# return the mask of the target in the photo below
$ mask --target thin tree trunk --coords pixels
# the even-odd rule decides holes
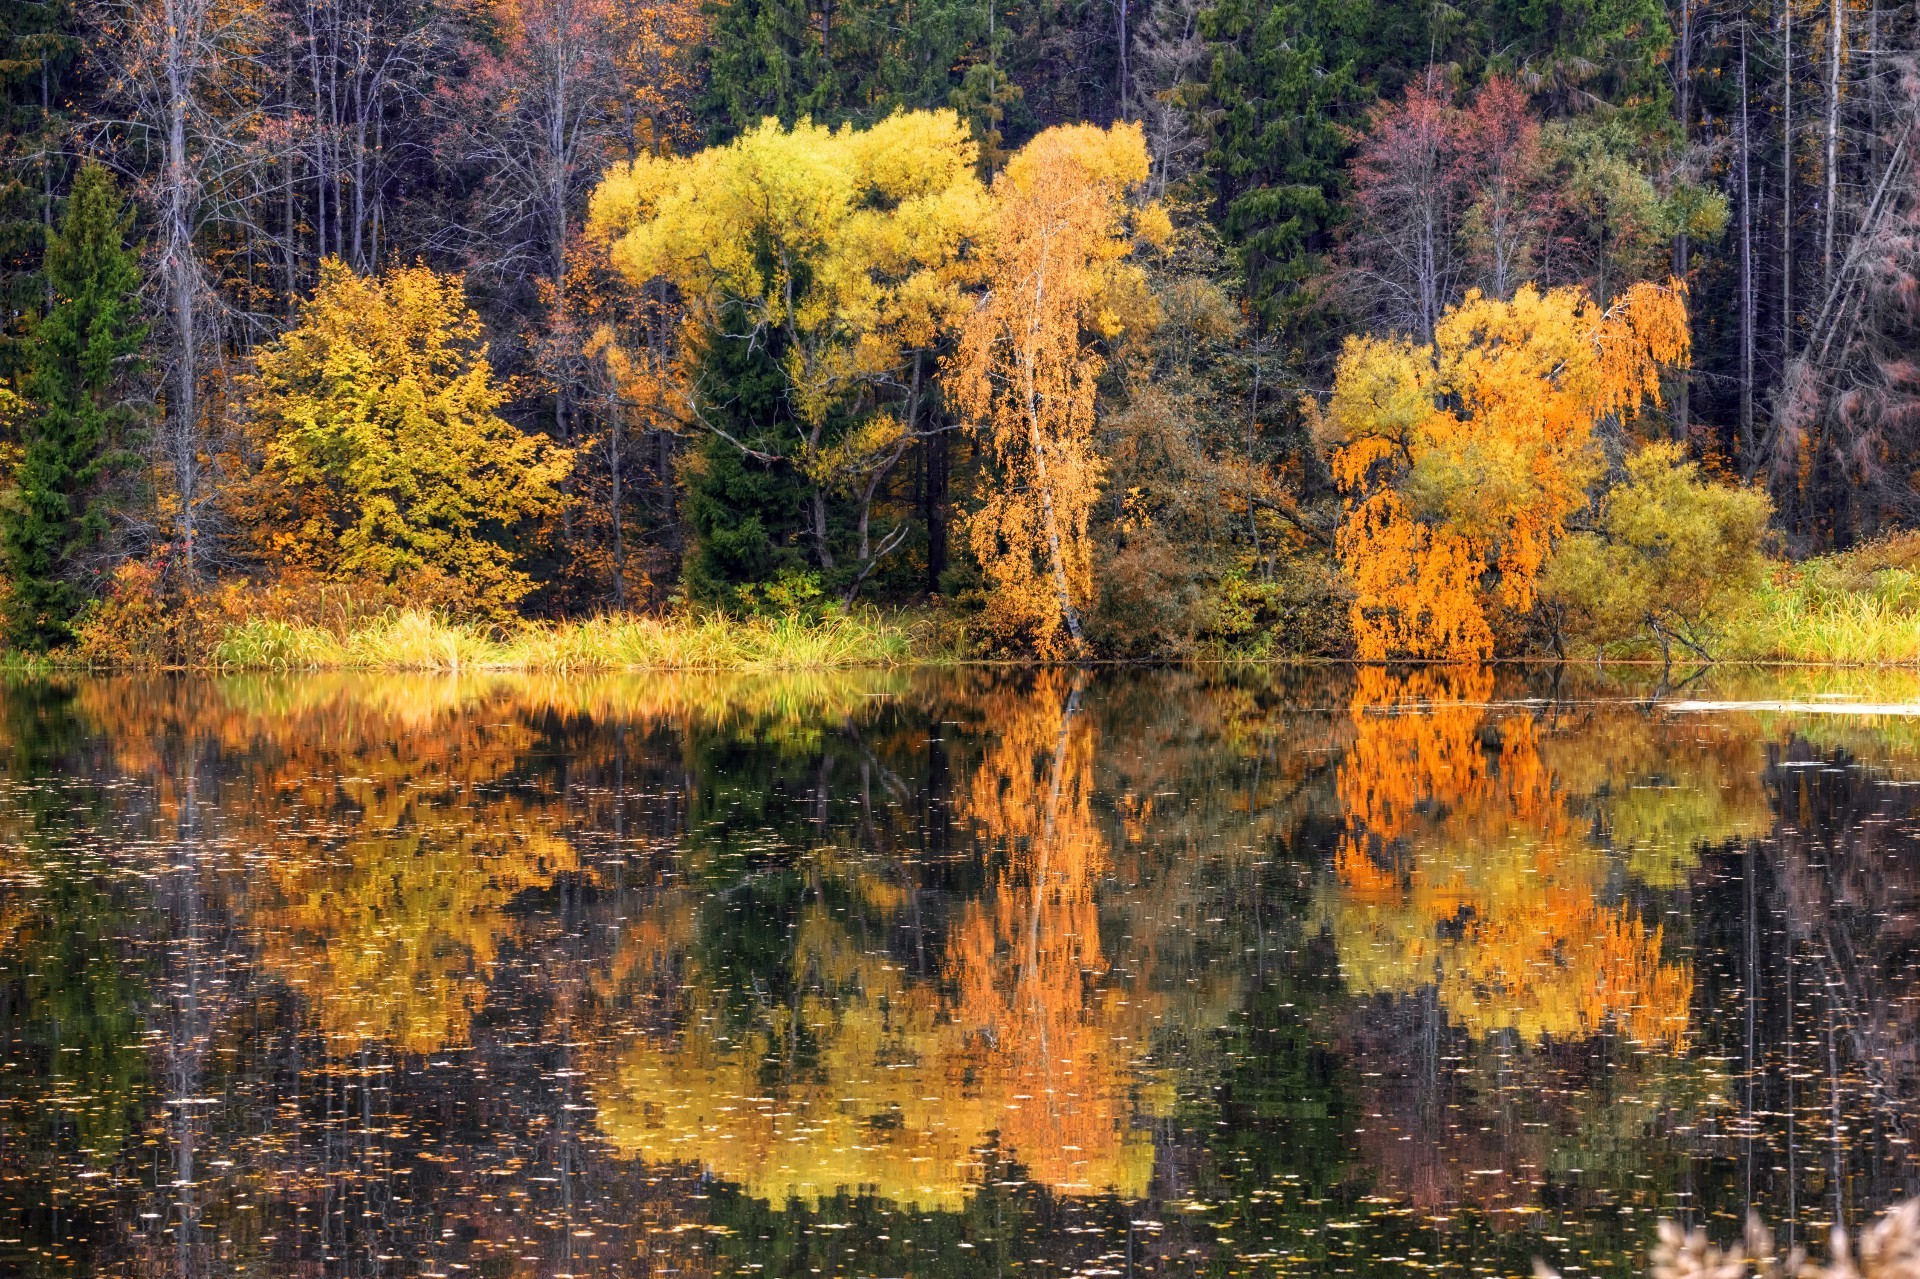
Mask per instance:
[[[327,168],[325,155],[324,92],[319,59],[319,24],[318,13],[314,0],[309,0],[306,12],[309,72],[312,94],[313,112],[311,125],[315,158],[314,169],[316,262],[324,260],[328,252],[326,221],[326,199]]]
[[[608,459],[611,485],[610,492],[610,509],[612,525],[614,577],[613,586],[613,606],[616,611],[624,611],[626,604],[625,574],[626,556],[624,537],[623,464],[624,455],[623,418],[619,404],[613,395],[608,395],[606,408],[609,445]]]
[[[1754,445],[1755,312],[1752,237],[1752,214],[1750,112],[1747,52],[1747,28],[1743,19],[1740,36],[1739,131],[1738,169],[1739,173],[1740,384],[1739,389],[1739,442],[1741,467],[1749,479],[1755,470]]]
[[[1689,143],[1691,96],[1693,29],[1693,0],[1681,0],[1675,56],[1677,65],[1675,74],[1678,122],[1683,160]],[[1671,431],[1672,442],[1684,444],[1688,438],[1690,425],[1691,363],[1678,371]],[[1673,276],[1682,282],[1686,281],[1689,272],[1690,242],[1684,225],[1675,235],[1672,254]]]
[[[1792,28],[1793,21],[1792,0],[1783,0],[1782,11],[1783,50],[1782,69],[1782,174],[1780,343],[1782,371],[1793,358],[1793,209],[1794,143],[1792,107],[1793,85]]]
[[[175,340],[173,401],[166,412],[167,445],[179,506],[175,539],[185,580],[193,582],[196,570],[195,528],[198,497],[198,407],[197,402],[199,277],[193,242],[194,204],[187,135],[188,111],[193,89],[188,42],[198,24],[183,10],[195,0],[168,0],[165,74],[169,98],[165,150],[165,190],[162,264]]]
[[[1830,281],[1833,275],[1833,257],[1837,207],[1838,130],[1840,102],[1840,76],[1844,43],[1844,0],[1830,0],[1829,60],[1827,90],[1824,169],[1825,195],[1822,246],[1823,280]]]
[[[295,195],[295,145],[290,130],[285,142],[283,184],[283,221],[284,305],[291,311],[296,290],[297,261]],[[289,39],[283,51],[283,68],[288,118],[292,115],[291,103],[295,84],[293,42]]]

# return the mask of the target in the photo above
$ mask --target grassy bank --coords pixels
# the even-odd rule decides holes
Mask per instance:
[[[1714,655],[1727,660],[1897,665],[1920,664],[1920,534],[1903,534],[1850,551],[1780,568],[1755,592],[1730,613],[1724,637]]]
[[[733,618],[717,615],[654,617],[599,617],[561,623],[533,623],[502,629],[452,621],[423,612],[403,611],[339,632],[313,625],[260,617],[228,625],[207,651],[206,665],[222,669],[289,670],[437,670],[486,669],[551,672],[662,669],[795,670],[897,665],[923,655],[914,627],[878,614],[828,617]]]
[[[956,657],[961,640],[952,629],[913,615],[869,611],[849,615],[748,617],[688,613],[670,616],[602,616],[573,621],[492,625],[458,620],[424,610],[394,609],[375,614],[345,617],[326,623],[268,615],[222,619],[167,637],[167,644],[127,644],[105,653],[96,642],[41,657],[8,654],[10,665],[34,668],[178,666],[231,671],[435,671],[488,670],[561,673],[636,670],[801,671],[891,666]]]

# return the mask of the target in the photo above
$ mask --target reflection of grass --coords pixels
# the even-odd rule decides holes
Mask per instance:
[[[227,626],[209,654],[209,664],[228,669],[307,670],[342,668],[377,670],[456,670],[474,668],[559,672],[634,669],[729,669],[800,670],[900,664],[913,659],[920,647],[907,627],[876,612],[813,618],[791,616],[741,618],[687,615],[664,618],[603,616],[573,622],[527,623],[501,631],[411,610],[364,621],[343,632],[297,622],[255,617]]]

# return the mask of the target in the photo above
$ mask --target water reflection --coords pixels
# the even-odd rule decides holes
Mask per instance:
[[[1736,708],[1689,712],[1630,673],[1430,668],[1101,675],[987,671],[776,678],[385,678],[78,680],[14,685],[0,699],[0,1272],[30,1274],[1089,1274],[1439,1269],[1524,1274],[1537,1254],[1572,1273],[1633,1267],[1655,1213],[1738,1217],[1754,1201],[1802,1234],[1920,1189],[1920,869],[1914,802],[1920,719]],[[1911,676],[1717,676],[1689,699],[1821,703],[1832,692],[1883,703],[1920,698]]]

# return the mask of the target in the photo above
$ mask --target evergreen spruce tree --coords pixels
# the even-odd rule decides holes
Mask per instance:
[[[909,6],[901,0],[718,0],[707,7],[713,24],[702,49],[705,89],[695,108],[710,142],[723,143],[771,116],[790,126],[803,117],[819,123],[871,125],[896,110],[944,106],[970,66],[987,58],[985,11],[976,0],[922,0]]]
[[[138,319],[136,257],[127,240],[133,216],[104,168],[89,164],[80,170],[56,228],[49,234],[43,266],[54,304],[32,329],[20,391],[28,406],[21,424],[21,451],[14,477],[17,488],[0,529],[12,580],[6,620],[10,639],[18,646],[40,650],[71,638],[70,624],[87,597],[79,560],[105,534],[109,480],[123,458],[135,412],[115,396],[134,364],[146,331]]]
[[[807,487],[788,465],[757,462],[719,434],[709,434],[688,469],[686,515],[693,536],[684,567],[684,582],[691,598],[727,607],[738,601],[738,587],[772,581],[783,571],[803,571],[809,563],[805,548]],[[786,398],[787,383],[777,354],[764,343],[720,335],[707,338],[698,358],[703,412],[734,439],[753,447],[771,444],[793,429]],[[734,314],[726,322],[746,328],[744,317]]]
[[[1206,106],[1214,122],[1206,163],[1215,180],[1216,219],[1236,252],[1252,305],[1267,324],[1282,320],[1289,297],[1311,274],[1315,258],[1331,249],[1350,128],[1371,96],[1362,89],[1362,29],[1372,20],[1365,0],[1221,0],[1204,15],[1204,30],[1217,47]]]

